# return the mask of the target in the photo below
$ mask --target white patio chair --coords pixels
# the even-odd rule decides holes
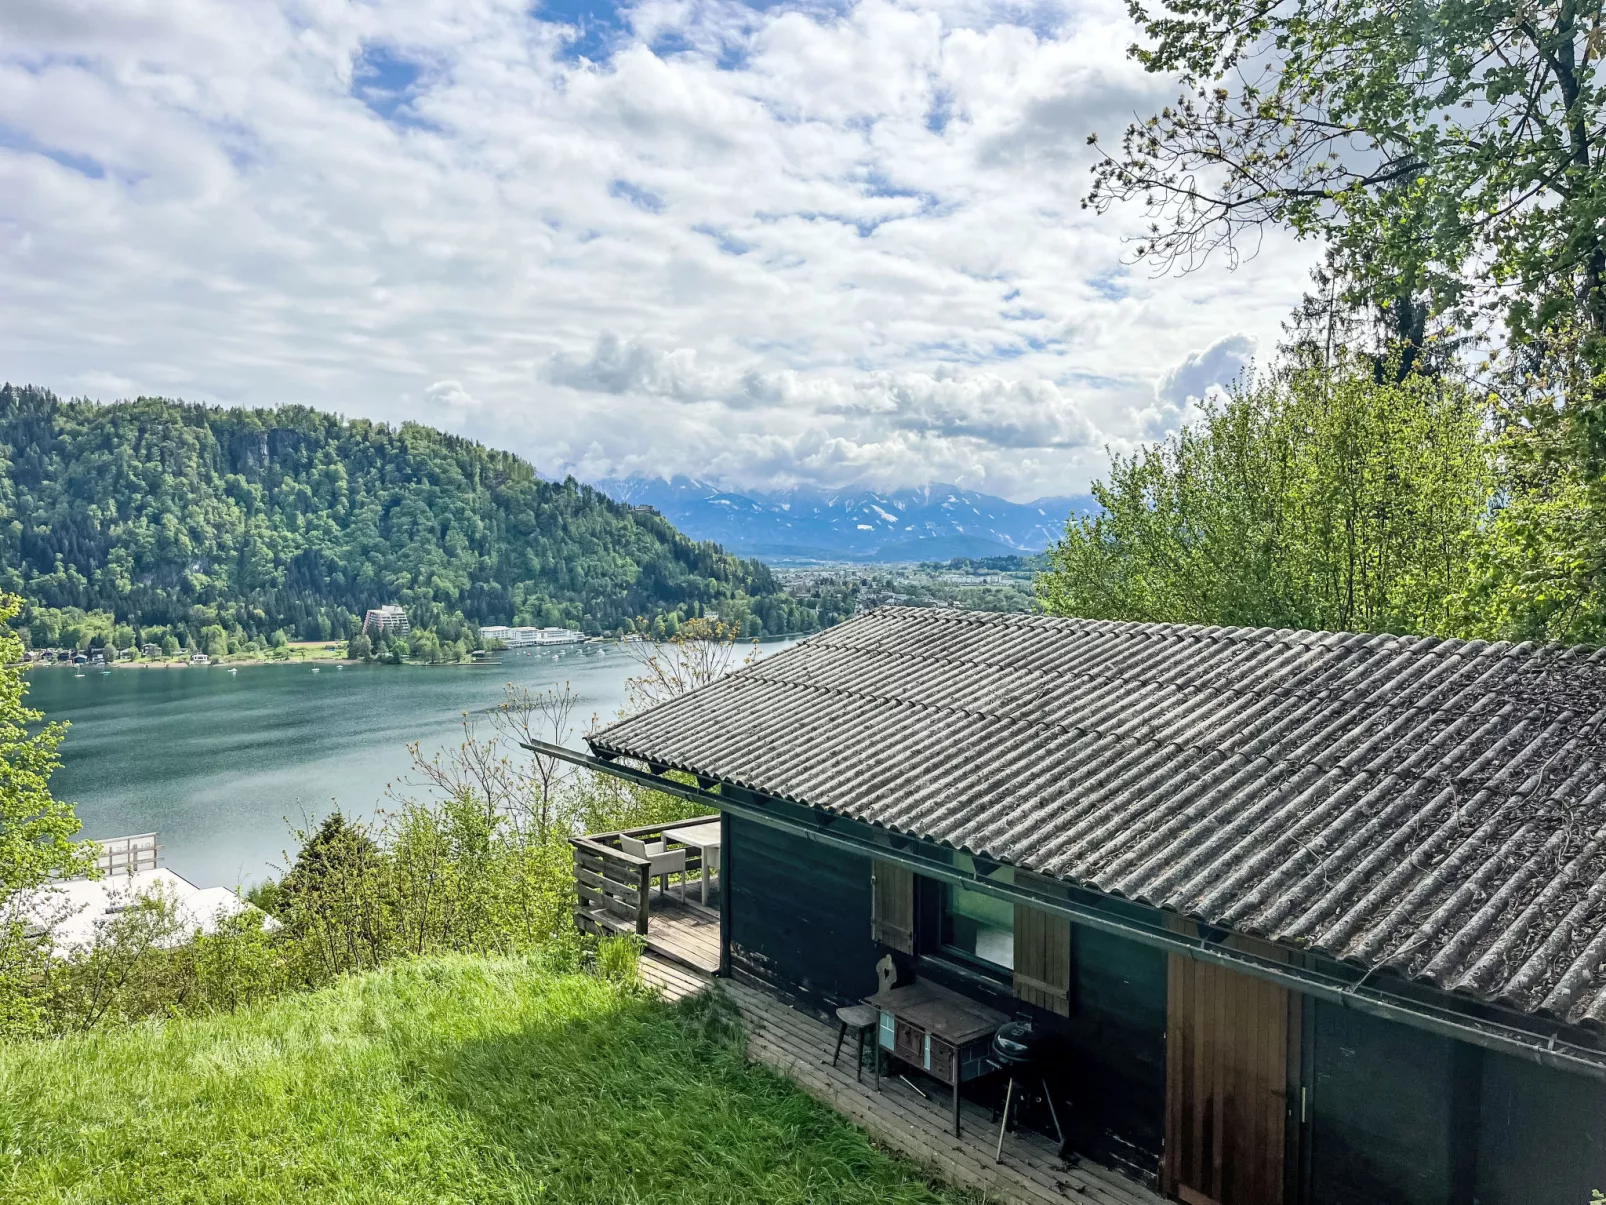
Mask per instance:
[[[666,849],[666,842],[662,839],[649,845],[635,838],[620,836],[620,844],[623,852],[649,860],[649,878],[661,878],[660,897],[668,895],[670,874],[680,874],[680,899],[685,902],[686,852],[684,848],[671,851]]]

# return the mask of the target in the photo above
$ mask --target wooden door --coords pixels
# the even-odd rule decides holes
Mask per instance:
[[[1169,964],[1166,1139],[1161,1186],[1187,1205],[1283,1205],[1291,997],[1285,987],[1172,953]]]

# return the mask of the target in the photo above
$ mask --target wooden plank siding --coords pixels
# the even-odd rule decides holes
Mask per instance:
[[[729,894],[725,939],[732,977],[758,983],[821,1012],[863,998],[877,989],[875,963],[880,954],[871,939],[872,884],[870,859],[840,852],[777,829],[732,816],[729,821],[729,854],[720,877]]]
[[[915,895],[913,870],[900,865],[876,860],[871,862],[872,882],[871,934],[874,942],[907,954],[915,953]]]
[[[1017,903],[1014,909],[1014,953],[1013,984],[1015,996],[1021,1000],[1062,1017],[1070,1016],[1071,1009],[1072,959],[1072,924],[1069,918]]]
[[[1188,1205],[1281,1205],[1285,1198],[1285,1171],[1290,995],[1282,986],[1175,954],[1169,956],[1166,1154],[1162,1174],[1163,1187]]]

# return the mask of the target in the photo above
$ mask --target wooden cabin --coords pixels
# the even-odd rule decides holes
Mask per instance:
[[[723,816],[717,943],[720,971],[820,1014],[877,990],[876,963],[890,953],[901,977],[934,982],[1051,1029],[1061,1038],[1054,1078],[1070,1153],[1102,1163],[1189,1205],[1585,1205],[1606,1182],[1606,733],[1606,657],[1583,650],[1387,636],[1211,628],[886,607],[824,632],[700,690],[604,728],[588,738],[595,766],[699,800]]]

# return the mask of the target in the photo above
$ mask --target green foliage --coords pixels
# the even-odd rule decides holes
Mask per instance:
[[[1545,440],[1531,428],[1519,424],[1510,426],[1494,444],[1502,470],[1503,490],[1500,505],[1484,528],[1471,560],[1461,602],[1468,632],[1513,639],[1606,645],[1606,575],[1602,574],[1601,552],[1606,549],[1606,514],[1576,462],[1551,455]]]
[[[1601,0],[1538,0],[1528,5],[1384,5],[1371,0],[1297,0],[1274,6],[1243,0],[1133,0],[1132,12],[1149,41],[1131,52],[1148,71],[1181,76],[1184,90],[1176,104],[1128,129],[1120,152],[1101,161],[1089,203],[1101,209],[1116,199],[1143,198],[1152,210],[1154,228],[1140,251],[1165,262],[1195,263],[1213,250],[1276,223],[1324,239],[1367,296],[1385,304],[1423,295],[1433,311],[1484,304],[1502,317],[1514,342],[1535,339],[1574,323],[1590,331],[1592,364],[1606,366],[1606,95],[1598,69],[1603,50]]]
[[[772,598],[785,603],[767,569],[689,540],[658,516],[639,514],[583,485],[543,481],[521,459],[426,428],[349,421],[296,406],[270,410],[216,409],[149,398],[107,406],[59,399],[42,389],[0,387],[0,586],[26,598],[25,626],[34,645],[111,643],[116,624],[161,631],[205,652],[221,632],[282,647],[289,640],[351,639],[368,608],[397,601],[409,610],[421,659],[455,659],[479,623],[561,624],[600,632],[620,630],[637,615],[693,614]]]
[[[1093,487],[1103,513],[1070,523],[1038,587],[1049,610],[1056,614],[1158,621],[1339,630],[1448,633],[1464,626],[1465,573],[1496,492],[1494,465],[1482,431],[1483,406],[1455,384],[1412,376],[1397,384],[1379,383],[1364,363],[1329,377],[1318,369],[1279,374],[1236,387],[1225,404],[1208,405],[1203,420],[1165,443],[1113,461],[1109,481]]]
[[[301,1199],[350,1202],[555,1201],[576,1205],[686,1201],[916,1205],[962,1199],[929,1185],[918,1169],[886,1154],[849,1121],[742,1054],[732,1006],[709,993],[671,1006],[642,996],[623,983],[559,968],[546,958],[483,959],[445,956],[406,963],[242,1013],[0,1047],[0,1198],[20,1202],[237,1202],[246,1205]]]
[[[49,952],[44,942],[24,921],[25,912],[53,877],[87,872],[93,865],[94,848],[71,841],[81,826],[71,806],[53,799],[48,779],[60,765],[58,750],[66,724],[41,725],[42,713],[25,706],[27,683],[13,666],[21,657],[21,642],[8,625],[21,606],[18,598],[0,593],[0,1034],[33,1028],[41,1020],[40,1003],[31,989]]]
[[[596,949],[596,965],[598,973],[606,979],[625,984],[635,984],[639,982],[639,961],[644,948],[644,941],[636,934],[624,934],[599,939]]]
[[[1498,454],[1512,472],[1510,503],[1476,562],[1472,622],[1479,630],[1600,640],[1606,584],[1606,86],[1602,0],[1545,0],[1523,5],[1381,5],[1372,0],[1296,0],[1272,6],[1238,0],[1132,0],[1131,9],[1148,39],[1131,52],[1150,71],[1180,75],[1184,91],[1175,104],[1128,128],[1119,152],[1103,153],[1087,203],[1101,210],[1118,201],[1142,199],[1153,221],[1138,253],[1167,265],[1196,266],[1216,250],[1235,263],[1241,244],[1275,224],[1326,242],[1325,300],[1307,303],[1294,325],[1305,352],[1349,338],[1350,315],[1364,311],[1379,320],[1378,351],[1404,369],[1448,370],[1475,345],[1493,348],[1485,371],[1507,401],[1501,420],[1513,438]]]

